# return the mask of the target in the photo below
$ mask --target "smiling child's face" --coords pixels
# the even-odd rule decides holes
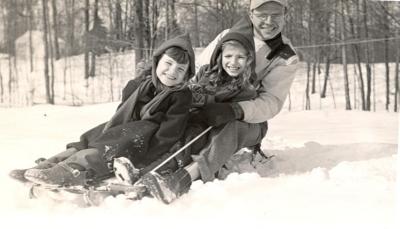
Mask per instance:
[[[180,64],[172,58],[166,54],[163,54],[163,55],[159,61],[156,70],[156,74],[161,83],[169,87],[175,86],[180,84],[184,81],[189,65],[188,63],[184,64]]]
[[[239,46],[234,46],[230,44],[228,44],[223,48],[222,55],[222,66],[226,73],[232,77],[236,77],[242,73],[245,69],[246,64],[248,60],[248,56],[247,53],[248,53],[243,47]]]

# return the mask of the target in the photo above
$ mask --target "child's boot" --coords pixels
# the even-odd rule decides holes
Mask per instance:
[[[139,180],[140,176],[140,170],[136,168],[135,167],[129,159],[125,157],[118,157],[120,158],[115,158],[113,162],[113,168],[115,176],[118,180],[124,184],[128,185],[132,185],[137,181]]]
[[[24,183],[28,182],[28,181],[25,177],[24,175],[27,170],[28,169],[15,169],[11,171],[10,170],[9,176],[13,179],[21,182]]]
[[[24,175],[25,173],[28,169],[15,169],[10,171],[9,176],[13,179],[19,181],[23,183],[29,182],[30,181],[26,179]],[[45,169],[54,166],[54,163],[47,162],[46,159],[42,158],[40,158],[36,160],[35,163],[37,163],[37,166],[31,168],[38,169]]]
[[[69,164],[61,162],[51,168],[47,169],[35,169],[35,168],[27,170],[24,175],[26,179],[34,183],[43,185],[58,186],[63,186],[86,185],[86,172],[83,167],[76,164]]]
[[[142,182],[146,187],[152,196],[160,200],[166,204],[168,204],[172,202],[179,197],[185,193],[188,192],[192,182],[190,174],[184,169],[180,169],[175,172],[171,174],[165,175],[163,176],[155,172],[150,172],[144,175],[142,179]]]

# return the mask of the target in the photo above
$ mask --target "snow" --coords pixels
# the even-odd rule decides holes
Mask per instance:
[[[23,108],[0,108],[0,138],[3,158],[0,163],[2,193],[1,197],[0,216],[6,228],[78,228],[89,227],[93,228],[126,227],[199,228],[223,226],[229,228],[395,228],[398,200],[396,196],[396,172],[399,165],[397,161],[398,141],[398,113],[331,110],[283,112],[269,123],[270,129],[261,146],[268,154],[276,156],[259,171],[262,176],[256,173],[230,174],[227,179],[204,183],[197,181],[192,185],[190,192],[168,206],[148,197],[138,201],[127,201],[119,197],[109,197],[100,207],[81,208],[68,203],[57,203],[44,199],[28,199],[28,187],[9,179],[7,173],[12,169],[32,166],[34,160],[40,157],[48,157],[63,150],[66,143],[77,140],[82,132],[107,119],[114,113],[117,103],[109,103],[78,107],[42,105]]]

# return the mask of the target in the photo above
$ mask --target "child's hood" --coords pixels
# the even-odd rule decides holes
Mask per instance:
[[[188,33],[184,33],[184,34],[177,36],[166,41],[161,44],[153,53],[153,67],[152,65],[153,72],[153,76],[155,76],[155,71],[157,67],[158,62],[162,55],[167,49],[176,46],[174,47],[179,47],[188,52],[190,59],[188,72],[188,76],[187,80],[193,77],[195,73],[195,57],[191,42],[190,37]]]
[[[246,28],[245,29],[243,25],[238,23],[232,27],[226,35],[222,37],[222,38],[218,43],[215,49],[214,50],[210,60],[210,66],[215,66],[217,63],[217,59],[218,55],[222,52],[222,44],[227,41],[230,40],[236,40],[240,42],[245,48],[245,49],[249,51],[251,55],[254,59],[252,63],[252,71],[254,74],[255,70],[255,48],[253,34],[251,30],[251,29]]]

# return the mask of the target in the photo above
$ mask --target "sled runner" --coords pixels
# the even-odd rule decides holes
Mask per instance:
[[[83,207],[97,206],[104,202],[107,197],[121,195],[125,198],[131,200],[137,200],[142,198],[147,195],[147,191],[145,187],[139,184],[132,185],[128,185],[117,183],[112,183],[103,182],[95,186],[72,186],[68,187],[62,186],[48,186],[33,184],[30,189],[29,194],[30,198],[50,199],[54,201],[65,202],[76,204]]]

